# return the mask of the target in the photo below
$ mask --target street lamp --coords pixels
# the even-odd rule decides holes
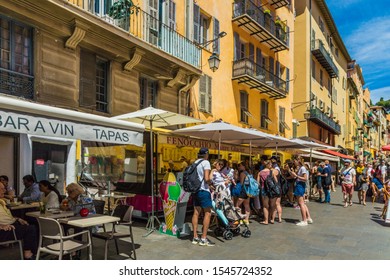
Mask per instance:
[[[221,61],[218,54],[215,51],[215,44],[213,44],[213,52],[211,56],[210,56],[208,60],[209,67],[214,73],[217,69],[218,70],[220,62]],[[200,44],[198,45],[201,46],[203,48],[207,47],[209,44],[213,43],[221,38],[225,37],[227,34],[226,32],[222,31],[213,39]]]

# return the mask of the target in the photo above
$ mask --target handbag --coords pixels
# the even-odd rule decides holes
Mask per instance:
[[[239,181],[236,185],[231,187],[231,195],[235,197],[239,197],[242,189],[242,186],[240,182]]]

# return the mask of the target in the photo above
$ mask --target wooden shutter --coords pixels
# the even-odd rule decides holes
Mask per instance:
[[[210,76],[206,76],[207,78],[207,100],[208,98],[207,107],[207,112],[211,113],[212,111],[212,78]]]
[[[207,79],[206,75],[204,75],[200,77],[199,90],[199,109],[205,111],[206,109],[206,103],[207,85]]]
[[[147,87],[148,87],[147,83],[147,79],[142,77],[139,79],[140,91],[140,109],[141,109],[145,108],[147,101]]]
[[[176,27],[176,3],[174,1],[170,0],[169,3],[169,27],[173,29],[177,28]]]
[[[269,58],[269,72],[272,74],[274,74],[274,58],[270,57]]]
[[[261,49],[257,48],[256,49],[256,64],[262,66],[262,56]]]
[[[235,32],[234,33],[234,60],[236,61],[240,59],[240,43],[239,34]]]
[[[200,43],[200,9],[198,5],[194,4],[194,36],[193,40],[197,43]]]
[[[80,55],[80,77],[79,96],[79,100],[80,106],[87,106],[92,108],[96,108],[96,58],[94,54],[81,50]]]
[[[286,44],[289,48],[290,35],[289,37],[290,33],[290,29],[289,26],[286,26]]]
[[[289,87],[290,83],[289,79],[290,81],[290,72],[289,68],[286,68],[286,91],[289,92]]]
[[[214,37],[213,37],[214,39],[218,37],[220,31],[219,22],[215,17],[214,19]],[[220,38],[219,38],[215,41],[214,45],[215,43],[213,51],[217,53],[218,54],[220,54]]]
[[[255,61],[254,46],[252,43],[249,43],[249,60],[253,61],[253,62]]]

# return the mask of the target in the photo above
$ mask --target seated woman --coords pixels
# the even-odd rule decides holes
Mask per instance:
[[[45,205],[46,209],[47,210],[55,208],[59,208],[62,200],[61,195],[57,189],[53,186],[51,185],[49,181],[45,180],[43,180],[39,182],[39,188],[42,193],[41,200]]]
[[[60,209],[66,211],[72,211],[76,214],[74,215],[79,215],[80,211],[83,207],[88,209],[90,214],[96,214],[96,211],[93,202],[92,198],[91,198],[87,195],[86,195],[84,190],[81,186],[76,183],[70,183],[66,188],[66,190],[68,194],[67,198],[66,198],[61,202]]]
[[[37,236],[37,231],[35,225],[29,225],[25,220],[13,216],[10,211],[6,206],[5,200],[3,200],[6,189],[4,185],[0,182],[0,242],[5,241],[14,240],[14,235],[13,230],[15,233],[17,238],[23,241],[24,259],[34,259],[34,254],[36,253],[38,241]]]

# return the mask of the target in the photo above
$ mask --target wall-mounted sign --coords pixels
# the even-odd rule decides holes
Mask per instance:
[[[10,112],[0,111],[0,131],[52,137],[57,137],[71,139],[77,139],[89,141],[122,144],[131,144],[141,146],[143,139],[143,134],[139,132],[92,125],[71,122],[28,115],[19,114]]]

